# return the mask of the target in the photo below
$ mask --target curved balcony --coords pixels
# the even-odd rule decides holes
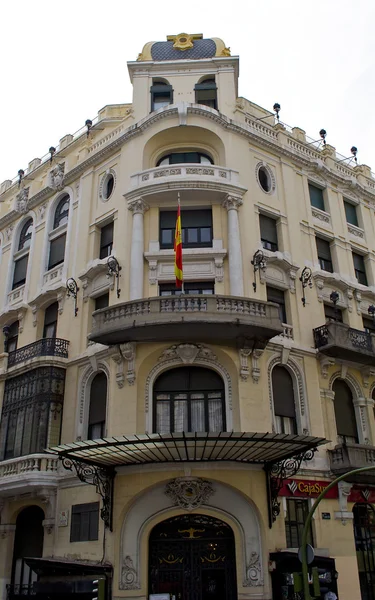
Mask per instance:
[[[227,344],[233,344],[237,342],[256,342],[258,347],[264,347],[270,338],[282,333],[283,329],[276,304],[258,301],[240,297],[211,295],[187,295],[183,296],[155,297],[123,303],[102,309],[93,313],[93,329],[88,339],[107,345],[112,345],[131,341],[150,342],[178,340],[183,341],[202,341]]]
[[[351,328],[347,325],[339,322],[330,322],[318,328],[314,329],[314,334],[315,346],[321,353],[329,356],[362,364],[363,365],[373,365],[375,352],[375,335],[364,331]]]
[[[164,200],[169,191],[188,189],[189,193],[194,192],[195,200],[201,196],[207,198],[207,194],[230,194],[242,197],[247,189],[239,184],[239,172],[220,166],[208,164],[183,163],[183,164],[166,165],[150,169],[133,174],[130,179],[130,190],[125,194],[125,198],[130,201],[141,196],[145,198],[152,195],[154,200],[159,203]]]
[[[0,497],[24,493],[30,493],[45,487],[56,487],[58,479],[58,457],[50,454],[33,454],[3,461],[0,464]]]
[[[9,353],[8,360],[8,368],[32,359],[39,357],[51,357],[68,358],[69,341],[58,338],[43,338],[35,342],[17,349],[14,351]]]

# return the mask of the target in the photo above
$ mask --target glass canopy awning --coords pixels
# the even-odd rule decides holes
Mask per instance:
[[[111,530],[112,524],[113,486],[117,467],[138,466],[149,464],[194,462],[198,463],[217,462],[234,462],[246,465],[262,465],[266,473],[269,510],[269,522],[270,528],[280,511],[278,495],[284,479],[293,476],[299,469],[302,461],[311,460],[318,446],[328,442],[324,438],[301,435],[237,432],[213,432],[191,433],[180,432],[178,433],[125,435],[93,440],[78,441],[53,447],[48,450],[58,455],[65,468],[75,472],[80,480],[95,486],[104,501],[100,516]]]

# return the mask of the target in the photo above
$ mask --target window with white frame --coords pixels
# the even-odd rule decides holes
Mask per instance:
[[[291,376],[287,369],[281,366],[275,366],[272,371],[272,387],[273,403],[275,419],[276,433],[297,434],[297,423],[295,405],[295,401],[293,381]]]
[[[33,219],[29,218],[24,224],[21,229],[19,237],[17,249],[14,255],[14,265],[12,285],[13,290],[24,285],[26,281],[29,253],[33,230]]]
[[[69,215],[70,198],[68,194],[65,194],[59,201],[55,210],[53,221],[53,228],[49,235],[49,249],[48,270],[52,269],[60,264],[64,262],[68,221]]]
[[[341,443],[359,443],[353,398],[351,390],[345,381],[338,378],[333,382],[332,390],[334,393],[334,406],[336,425],[338,438]]]
[[[96,375],[92,381],[90,389],[90,399],[88,423],[88,439],[98,439],[104,437],[105,433],[106,423],[107,386],[107,377],[105,373],[101,371]]]

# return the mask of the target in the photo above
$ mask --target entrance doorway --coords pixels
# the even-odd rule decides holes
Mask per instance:
[[[25,560],[28,557],[41,557],[43,553],[43,542],[44,532],[43,528],[44,512],[39,506],[29,506],[21,511],[17,518],[14,545],[12,576],[12,583],[9,587],[8,592],[8,596],[9,600],[17,600],[20,598],[24,599],[29,596],[35,598],[33,594],[33,585],[37,580],[37,576],[35,572],[30,569]]]
[[[172,600],[234,600],[237,596],[235,546],[233,531],[227,524],[220,520],[204,515],[195,515],[182,515],[166,520],[154,527],[151,533],[149,543],[149,594],[170,594]]]
[[[374,508],[371,504],[359,503],[353,507],[353,521],[356,549],[359,575],[361,594],[362,600],[375,600],[375,562],[374,558],[375,554],[375,512]]]

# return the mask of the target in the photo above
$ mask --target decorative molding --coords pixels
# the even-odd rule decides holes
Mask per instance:
[[[321,375],[324,379],[328,379],[328,371],[330,367],[335,365],[335,359],[322,355],[319,355],[319,361],[320,365]]]
[[[364,238],[364,230],[360,228],[350,224],[347,225],[348,228],[348,232],[355,237],[358,237],[362,239]]]
[[[255,173],[257,182],[260,187],[264,193],[266,193],[270,195],[274,193],[276,188],[276,179],[272,169],[271,168],[268,164],[263,161],[259,161],[261,162],[258,162],[255,168]],[[271,183],[269,191],[264,190],[264,189],[260,182],[259,175],[259,171],[262,166],[266,171],[269,177]]]
[[[21,190],[16,196],[16,211],[21,214],[24,215],[28,212],[29,208],[29,195],[30,187],[22,189]]]
[[[122,354],[119,346],[117,346],[118,351],[114,354],[111,355],[111,360],[115,363],[116,367],[116,380],[117,386],[121,389],[123,388],[125,379],[124,370],[124,363]]]
[[[352,399],[358,399],[363,397],[364,395],[362,391],[361,387],[353,375],[346,373],[345,380],[349,383],[351,387],[355,397]],[[329,383],[329,389],[332,390],[333,382],[338,378],[342,379],[342,373],[341,369],[335,372],[331,377]]]
[[[5,236],[6,242],[10,242],[11,241],[14,229],[14,224],[10,224],[5,230]]]
[[[243,201],[239,196],[235,196],[228,194],[225,200],[223,201],[222,206],[227,209],[227,211],[231,210],[235,210],[238,211],[238,210],[243,203]]]
[[[37,213],[37,222],[38,224],[45,220],[45,215],[48,205],[48,204],[46,201],[43,205],[42,203],[38,208]]]
[[[141,198],[137,198],[128,202],[128,209],[133,213],[133,217],[136,214],[140,214],[144,215],[145,212],[149,209],[149,205]]]
[[[294,386],[295,393],[294,398],[297,420],[299,423],[300,430],[306,432],[309,430],[309,426],[306,400],[305,385],[302,368],[289,354],[288,363],[282,364],[281,357],[279,354],[270,360],[267,368],[268,374],[269,400],[272,417],[274,415],[272,381],[272,371],[275,366],[280,365],[285,367],[290,372],[292,377],[297,385]]]
[[[188,344],[181,344],[179,345],[175,345],[163,351],[163,352],[158,359],[158,361],[164,361],[178,358],[185,364],[190,364],[194,363],[196,359],[203,359],[215,362],[217,361],[217,357],[212,350],[202,345]]]
[[[264,584],[262,573],[262,569],[261,564],[260,557],[259,553],[253,551],[250,556],[250,560],[246,567],[246,578],[243,582],[244,587],[253,587],[263,586]]]
[[[324,211],[314,208],[312,208],[312,216],[316,219],[331,226],[331,219],[329,214]]]
[[[210,481],[199,478],[189,477],[175,478],[165,486],[165,493],[171,500],[174,506],[178,506],[183,509],[190,511],[200,507],[203,504],[207,504],[210,497],[214,492],[212,484]]]
[[[253,349],[244,347],[239,349],[240,369],[240,377],[243,381],[247,381],[248,378],[250,373],[248,363],[248,359],[252,352],[252,350]]]
[[[129,590],[141,589],[140,583],[138,581],[137,574],[132,558],[128,555],[123,558],[123,564],[121,572],[121,582],[120,589]]]
[[[259,380],[261,375],[260,367],[258,362],[262,355],[264,351],[264,349],[253,349],[251,354],[252,364],[252,369],[251,373],[254,383],[258,383]]]
[[[65,184],[64,181],[65,163],[59,163],[50,171],[49,176],[49,184],[52,189],[59,191],[63,189]]]
[[[366,366],[361,369],[362,382],[365,389],[369,387],[369,378],[371,377],[375,377],[375,367]]]
[[[136,342],[129,342],[120,345],[120,350],[125,361],[127,361],[127,373],[126,378],[129,385],[133,385],[136,377],[135,372],[136,347]]]

